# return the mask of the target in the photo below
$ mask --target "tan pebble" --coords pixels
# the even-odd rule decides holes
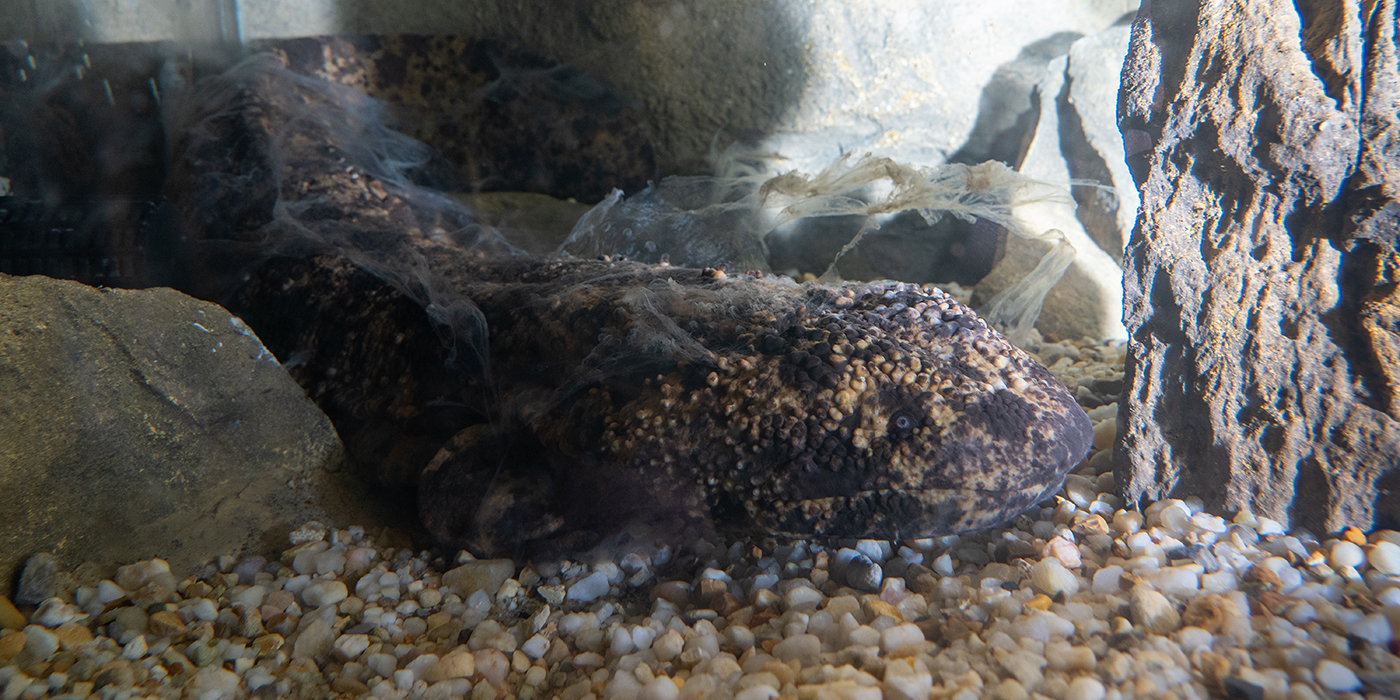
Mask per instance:
[[[116,660],[102,666],[93,677],[94,686],[97,690],[110,685],[122,689],[131,687],[135,681],[134,674],[131,667],[131,663],[125,660]]]
[[[0,595],[0,629],[21,630],[26,626],[27,622],[24,616],[14,605],[7,596]]]
[[[1093,429],[1093,447],[1098,450],[1106,450],[1112,447],[1117,436],[1117,422],[1115,418],[1114,420],[1104,420],[1095,425]]]
[[[1007,678],[997,685],[995,689],[995,695],[998,700],[1026,700],[1029,696],[1028,692],[1020,681],[1013,678]]]
[[[664,599],[680,607],[689,604],[691,584],[686,581],[668,581],[656,585],[652,592],[652,599]]]
[[[1106,520],[1100,514],[1088,514],[1083,517],[1076,516],[1076,521],[1073,528],[1075,532],[1084,535],[1106,535],[1110,533],[1110,528]]]
[[[60,626],[53,631],[64,649],[71,651],[84,644],[93,641],[93,633],[85,626],[71,622]]]
[[[26,636],[22,633],[15,633],[0,638],[0,660],[8,660],[13,658],[25,648]]]
[[[1358,528],[1354,526],[1348,526],[1341,534],[1341,539],[1345,540],[1358,545],[1363,545],[1367,543],[1365,534]]]
[[[335,678],[330,685],[332,690],[338,693],[354,696],[366,695],[370,691],[365,684],[357,680],[343,676]]]
[[[896,607],[889,603],[879,599],[878,597],[871,595],[865,597],[861,604],[861,609],[869,620],[873,621],[882,616],[888,616],[899,622],[904,622],[904,617]]]
[[[1142,626],[1154,633],[1165,635],[1175,631],[1181,627],[1181,617],[1172,602],[1159,592],[1139,583],[1131,590],[1129,604],[1130,613],[1135,624]]]
[[[174,611],[162,610],[151,615],[148,622],[148,630],[157,637],[178,637],[184,634],[186,626],[182,619]]]
[[[258,657],[266,656],[279,650],[283,645],[285,641],[281,635],[275,634],[268,634],[253,640],[252,645]]]
[[[1030,600],[1025,603],[1026,606],[1034,609],[1043,611],[1048,610],[1053,603],[1052,599],[1048,596],[1044,594],[1037,594]]]
[[[475,656],[465,647],[459,646],[457,649],[443,656],[432,670],[431,677],[438,680],[457,678],[470,678],[475,672]]]
[[[1108,449],[1102,449],[1096,451],[1088,460],[1088,467],[1097,474],[1107,474],[1111,475],[1112,463],[1112,450]],[[1099,482],[1098,487],[1102,488],[1103,484]]]
[[[511,577],[515,569],[514,561],[507,559],[491,559],[467,562],[443,574],[441,578],[442,585],[451,589],[465,600],[474,592],[481,590],[491,597],[495,597],[505,581]]]

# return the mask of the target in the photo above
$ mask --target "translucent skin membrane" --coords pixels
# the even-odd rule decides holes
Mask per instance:
[[[1063,385],[968,309],[935,288],[889,282],[797,285],[788,279],[611,259],[530,258],[472,220],[470,211],[412,183],[403,173],[399,138],[374,120],[374,106],[342,88],[291,74],[270,58],[255,58],[208,85],[192,100],[185,135],[177,144],[177,192],[206,261],[243,263],[225,297],[336,423],[351,453],[385,482],[416,487],[424,523],[438,540],[485,555],[585,549],[639,521],[661,532],[692,533],[722,526],[778,535],[895,538],[940,535],[998,526],[1054,492],[1091,446],[1091,424]]]

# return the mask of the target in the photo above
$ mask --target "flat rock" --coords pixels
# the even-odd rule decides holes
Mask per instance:
[[[293,527],[308,519],[373,524],[375,510],[361,500],[347,477],[332,472],[342,461],[343,449],[331,425],[243,324],[221,308],[166,289],[127,291],[94,288],[49,278],[0,276],[0,394],[6,397],[0,420],[0,512],[9,514],[0,528],[0,572],[8,578],[32,553],[52,552],[60,569],[71,570],[88,561],[107,567],[161,555],[179,576],[220,554],[279,545]]]

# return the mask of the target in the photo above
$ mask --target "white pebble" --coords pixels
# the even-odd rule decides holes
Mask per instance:
[[[373,672],[380,677],[385,678],[391,678],[393,673],[397,668],[397,660],[392,654],[376,653],[368,656],[364,663]]]
[[[1377,596],[1377,601],[1384,606],[1400,606],[1400,586],[1388,588]]]
[[[347,559],[346,555],[343,551],[336,549],[332,549],[321,553],[315,557],[315,573],[320,574],[329,574],[340,575],[344,571]]]
[[[1130,614],[1134,622],[1157,634],[1169,634],[1180,627],[1181,620],[1180,615],[1173,604],[1165,596],[1143,584],[1138,584],[1130,591],[1129,602]]]
[[[32,621],[46,627],[53,628],[72,621],[79,617],[85,615],[75,606],[67,604],[61,599],[54,597],[44,601],[32,617]]]
[[[671,678],[664,676],[654,677],[650,682],[645,684],[637,696],[637,700],[676,700],[680,693],[679,689]]]
[[[208,599],[201,598],[188,608],[190,612],[196,619],[203,621],[214,621],[217,617],[218,613],[218,609],[214,602]]]
[[[1263,516],[1257,516],[1258,525],[1254,528],[1258,535],[1263,536],[1284,534],[1287,531],[1279,521]]]
[[[438,661],[436,673],[445,679],[458,678],[470,678],[475,672],[475,658],[472,653],[460,648],[445,655]]]
[[[1238,579],[1234,572],[1226,570],[1222,570],[1215,573],[1206,574],[1200,577],[1201,590],[1206,592],[1219,593],[1224,593],[1236,590],[1238,589]]]
[[[302,591],[301,595],[304,602],[309,606],[313,608],[337,604],[348,597],[348,591],[346,585],[342,582],[334,580],[321,580],[310,584]]]
[[[232,606],[242,606],[246,608],[256,608],[261,605],[266,595],[267,591],[265,587],[258,585],[251,586],[239,586],[230,590],[229,595],[229,604]]]
[[[1334,544],[1330,552],[1329,563],[1334,568],[1345,567],[1356,567],[1365,561],[1365,552],[1357,544],[1343,540]]]
[[[504,680],[510,667],[510,662],[506,655],[498,649],[482,649],[474,652],[474,658],[475,670],[482,675],[490,685],[499,687]]]
[[[1114,565],[1103,567],[1095,572],[1092,583],[1092,589],[1094,593],[1105,594],[1117,594],[1121,588],[1123,570],[1121,566]]]
[[[915,625],[906,623],[887,628],[882,632],[880,643],[882,650],[888,655],[902,655],[902,652],[921,649],[925,641],[924,633]]]
[[[1199,590],[1200,582],[1198,572],[1188,567],[1169,567],[1145,576],[1156,589],[1164,593],[1180,595],[1193,594]]]
[[[1181,629],[1178,633],[1177,642],[1188,655],[1200,647],[1208,649],[1214,644],[1214,635],[1201,627],[1189,626]]]
[[[190,696],[198,698],[233,698],[237,691],[240,679],[238,675],[219,666],[213,665],[202,669],[190,680],[189,685]]]
[[[569,586],[566,599],[584,602],[590,602],[608,593],[609,585],[607,575],[603,572],[595,572]]]
[[[328,529],[327,526],[317,521],[309,521],[290,533],[289,534],[289,543],[294,546],[305,543],[324,541]]]
[[[549,639],[540,634],[535,634],[521,646],[521,650],[532,659],[539,659],[548,651],[550,644]]]
[[[611,654],[617,657],[624,656],[632,652],[635,648],[630,631],[621,626],[614,628],[610,638],[610,650]]]
[[[435,654],[427,653],[414,658],[404,669],[410,671],[413,675],[414,682],[424,681],[429,672],[435,670],[440,661],[439,657]]]
[[[148,646],[144,635],[138,634],[129,641],[123,648],[122,657],[129,660],[135,661],[140,659],[145,656],[148,650]]]
[[[916,665],[907,659],[898,659],[891,662],[886,666],[883,685],[884,696],[885,700],[925,700],[930,697],[933,681],[932,677],[927,668],[921,663]]]
[[[1130,534],[1138,532],[1143,527],[1144,519],[1141,513],[1135,511],[1119,510],[1114,515],[1112,521],[1112,529],[1119,534]]]
[[[859,540],[854,549],[864,555],[874,562],[880,563],[888,560],[891,555],[892,547],[890,541],[880,540]]]
[[[333,649],[343,660],[350,661],[355,659],[369,647],[369,636],[365,634],[348,634],[339,636],[333,643]]]
[[[1079,590],[1079,581],[1077,576],[1065,568],[1063,564],[1057,559],[1043,559],[1032,566],[1031,575],[1031,583],[1042,592],[1052,597],[1061,593],[1072,594]]]
[[[97,600],[105,605],[126,596],[126,592],[119,586],[110,580],[103,580],[97,584]]]
[[[734,700],[773,700],[780,697],[780,691],[767,685],[754,685],[740,691],[734,695]]]
[[[605,660],[603,656],[595,652],[583,652],[574,657],[573,662],[576,667],[587,668],[594,668],[604,666]]]
[[[1085,508],[1098,496],[1093,482],[1089,478],[1076,474],[1071,474],[1066,479],[1064,487],[1066,497],[1078,507]]]
[[[801,634],[783,640],[775,645],[772,652],[774,657],[785,663],[795,659],[803,666],[809,666],[816,663],[821,652],[821,641],[817,636],[810,634]]]
[[[1334,692],[1353,692],[1361,689],[1361,681],[1353,671],[1345,666],[1329,659],[1319,661],[1314,671],[1314,676],[1317,682],[1324,687]]]
[[[1391,624],[1388,618],[1383,613],[1372,613],[1351,623],[1346,627],[1349,633],[1382,647],[1386,646],[1391,642],[1393,635]]]
[[[1064,567],[1072,569],[1082,566],[1082,557],[1076,545],[1062,536],[1057,536],[1048,541],[1042,551],[1042,557],[1052,557],[1060,561]]]
[[[784,595],[785,608],[792,609],[805,605],[810,605],[814,606],[822,602],[825,597],[821,592],[813,588],[806,586],[794,586]]]
[[[1070,684],[1068,692],[1065,696],[1065,700],[1104,700],[1106,693],[1106,689],[1100,680],[1095,678],[1085,677],[1079,677]]]
[[[443,595],[440,589],[428,588],[418,592],[417,601],[421,607],[430,609],[438,607],[442,603]]]
[[[1400,575],[1400,544],[1387,541],[1380,541],[1375,544],[1367,554],[1367,560],[1373,569],[1387,575]]]
[[[950,555],[946,553],[936,558],[933,563],[933,570],[941,576],[946,577],[950,577],[954,575],[955,571],[952,564],[952,560]]]

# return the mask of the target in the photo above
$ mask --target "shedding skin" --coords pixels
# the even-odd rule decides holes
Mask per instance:
[[[268,338],[274,352],[303,356],[293,374],[339,423],[362,435],[370,423],[404,428],[369,460],[383,469],[388,455],[407,455],[404,463],[380,474],[389,481],[417,476],[422,519],[438,541],[488,556],[527,550],[532,543],[564,538],[564,547],[582,546],[635,519],[688,518],[765,534],[890,539],[945,535],[999,526],[1055,492],[1092,444],[1092,424],[1067,391],[1044,369],[950,296],[933,287],[886,282],[826,286],[620,261],[477,260],[447,248],[427,251],[428,262],[458,294],[473,301],[489,329],[490,378],[443,369],[443,344],[415,303],[393,303],[394,289],[341,257],[273,265],[244,289],[253,328],[291,327],[256,310],[313,320],[289,338]],[[477,422],[452,435],[450,418],[437,433],[423,429],[436,404],[478,406]],[[366,314],[365,297],[382,298],[387,312]],[[326,305],[298,310],[297,301]],[[424,462],[436,439],[441,449]]]
[[[966,307],[935,287],[888,282],[797,285],[789,279],[616,260],[521,256],[472,221],[472,213],[380,166],[401,138],[379,125],[374,107],[342,87],[290,73],[273,58],[256,57],[203,86],[190,101],[169,182],[209,275],[227,287],[209,293],[242,317],[334,422],[352,458],[386,486],[415,492],[424,525],[439,542],[483,556],[557,554],[589,548],[641,521],[686,542],[715,528],[793,537],[918,538],[999,526],[1054,493],[1091,447],[1092,424],[1065,387]]]

